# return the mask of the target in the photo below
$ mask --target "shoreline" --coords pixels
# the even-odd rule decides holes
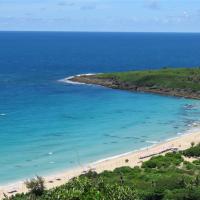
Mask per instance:
[[[96,161],[91,163],[86,164],[81,167],[74,168],[63,171],[59,173],[55,173],[52,175],[48,175],[43,177],[45,180],[45,185],[47,189],[50,189],[64,184],[71,179],[87,172],[90,170],[95,170],[98,174],[106,170],[112,171],[116,168],[126,166],[132,167],[139,166],[145,161],[149,159],[155,155],[162,155],[168,152],[170,152],[174,149],[182,150],[190,147],[191,142],[200,143],[200,129],[194,128],[195,129],[189,130],[182,134],[172,138],[167,139],[156,144],[131,151],[102,159]],[[15,182],[3,185],[0,186],[0,199],[2,199],[4,193],[9,196],[14,195],[18,193],[26,193],[27,191],[26,187],[24,183],[24,180],[20,180]],[[128,162],[125,161],[128,159]]]
[[[157,88],[141,86],[134,85],[125,82],[121,82],[113,78],[99,78],[98,75],[103,73],[89,73],[85,74],[80,74],[64,78],[58,81],[70,84],[77,84],[84,85],[82,84],[91,85],[102,86],[108,88],[114,89],[123,90],[131,92],[140,92],[156,94],[165,96],[169,96],[183,98],[193,99],[200,100],[200,93],[198,93],[191,91],[190,92],[180,89],[161,88]]]

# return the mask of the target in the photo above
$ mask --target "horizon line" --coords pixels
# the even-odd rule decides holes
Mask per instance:
[[[171,32],[171,34],[175,33],[182,34],[199,34],[200,32],[192,32],[186,31],[182,32],[178,31],[76,31],[54,30],[0,30],[0,32],[50,32],[55,33],[53,32],[60,33],[166,33],[170,34]]]

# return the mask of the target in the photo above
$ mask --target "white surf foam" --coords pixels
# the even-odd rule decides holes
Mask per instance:
[[[62,82],[70,84],[81,85],[85,84],[86,83],[81,83],[72,81],[70,80],[76,76],[69,76],[69,77],[62,79],[61,79],[57,81]]]
[[[108,158],[98,160],[94,162],[90,163],[90,165],[95,165],[99,163],[101,163],[105,161],[112,160],[113,159],[122,157],[130,154],[139,150],[134,150],[132,151],[131,151],[124,153],[113,156],[107,157]]]
[[[72,76],[67,77],[63,79],[57,80],[60,82],[68,83],[68,84],[83,85],[93,85],[91,84],[82,83],[78,82],[72,81],[70,80],[74,78],[74,77],[78,77],[86,75],[87,76],[94,75],[98,73],[87,73],[85,74],[80,74]],[[98,74],[100,74],[99,72]]]
[[[0,116],[6,116],[6,114],[4,113],[0,113]]]
[[[147,140],[146,143],[155,144],[159,143],[159,141],[153,141]]]

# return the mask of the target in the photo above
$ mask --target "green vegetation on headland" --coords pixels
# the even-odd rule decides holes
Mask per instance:
[[[200,144],[196,145],[192,144],[191,148],[184,151],[169,153],[163,156],[161,155],[153,157],[149,160],[144,162],[141,167],[133,167],[135,168],[125,167],[118,168],[113,171],[105,171],[99,174],[91,171],[86,174],[80,176],[59,187],[49,190],[44,190],[41,177],[38,180],[38,184],[36,179],[28,183],[30,191],[28,194],[19,194],[14,197],[11,197],[10,200],[26,200],[30,199],[41,200],[200,200],[200,159]],[[184,161],[186,156],[195,156],[196,160],[192,162]],[[10,198],[6,198],[3,200],[7,200]]]
[[[95,84],[116,89],[120,89],[134,91],[140,91],[156,93],[175,96],[200,99],[200,68],[164,68],[157,70],[146,70],[136,71],[120,72],[108,73],[92,75],[86,75],[76,76],[71,79],[73,81]]]

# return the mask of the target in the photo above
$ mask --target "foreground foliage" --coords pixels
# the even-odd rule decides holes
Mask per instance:
[[[125,167],[117,168],[112,172],[108,171],[98,174],[95,172],[91,172],[74,179],[62,186],[49,190],[44,190],[42,194],[35,193],[35,191],[30,188],[30,193],[17,195],[9,199],[14,200],[26,200],[30,199],[43,200],[200,200],[200,162],[198,159],[192,162],[183,161],[183,156],[189,156],[194,155],[199,158],[199,154],[193,152],[200,152],[200,145],[196,145],[183,152],[173,153],[168,153],[164,156],[160,155],[160,156],[153,157],[149,160],[143,163],[141,167],[133,167],[135,168]]]

